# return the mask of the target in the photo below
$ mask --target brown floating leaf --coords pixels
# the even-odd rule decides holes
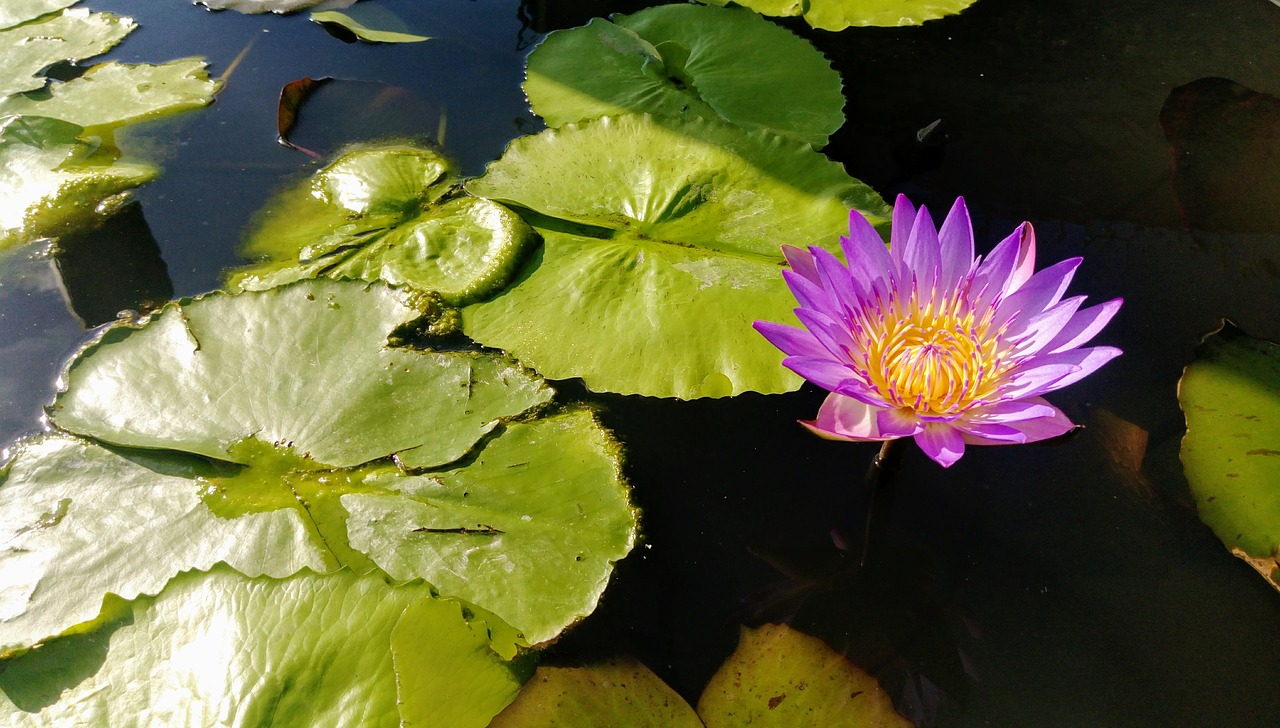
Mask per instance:
[[[277,118],[278,138],[279,143],[289,148],[298,150],[319,160],[322,156],[311,150],[296,145],[288,140],[288,135],[296,122],[300,107],[317,88],[333,80],[331,76],[317,79],[305,77],[287,83],[283,86],[279,97]]]

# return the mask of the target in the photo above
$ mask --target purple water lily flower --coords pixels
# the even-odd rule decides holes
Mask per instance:
[[[963,198],[958,198],[939,231],[923,206],[918,212],[904,196],[899,196],[894,209],[889,249],[866,219],[856,211],[850,213],[850,235],[840,239],[847,266],[825,249],[782,248],[791,269],[782,273],[800,305],[795,311],[805,330],[758,320],[753,326],[787,355],[783,364],[830,393],[814,420],[801,423],[824,438],[855,441],[881,441],[912,436],[928,456],[946,468],[962,457],[966,445],[996,445],[1034,442],[1067,433],[1075,424],[1040,395],[1077,382],[1122,352],[1111,346],[1079,348],[1106,325],[1122,304],[1121,298],[1080,310],[1084,297],[1061,298],[1082,259],[1072,257],[1034,274],[1035,243],[1032,225],[1024,223],[985,257],[975,257],[972,225]]]

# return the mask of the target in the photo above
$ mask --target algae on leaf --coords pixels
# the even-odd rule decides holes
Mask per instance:
[[[448,725],[481,728],[513,698],[520,686],[520,671],[491,648],[483,633],[483,624],[459,603],[435,598],[430,587],[419,582],[395,586],[379,574],[356,575],[346,571],[320,576],[305,571],[286,579],[248,578],[224,566],[178,575],[155,597],[143,597],[107,616],[89,633],[64,637],[5,661],[0,679],[0,713],[12,727],[73,724],[169,726],[194,725],[396,726],[428,706],[449,717]],[[468,691],[455,690],[454,677],[465,679]]]
[[[1178,394],[1187,426],[1180,453],[1187,480],[1196,499],[1200,517],[1233,553],[1258,570],[1273,586],[1280,590],[1280,345],[1252,338],[1227,323],[1222,330],[1206,338],[1180,380]]]
[[[844,122],[841,80],[828,61],[809,42],[745,9],[727,9],[690,5],[668,5],[643,10],[630,16],[614,15],[609,21],[598,17],[583,27],[551,32],[529,56],[525,90],[533,110],[552,126],[609,115],[643,113],[680,118],[697,117],[728,122],[752,129],[764,129],[821,147]]]
[[[506,350],[551,379],[579,377],[594,391],[686,398],[731,396],[746,391],[777,393],[799,388],[799,378],[778,365],[780,356],[750,328],[752,320],[792,320],[794,300],[779,274],[784,264],[780,245],[837,247],[852,207],[877,220],[887,220],[888,208],[875,192],[807,145],[766,133],[698,119],[675,123],[646,116],[623,116],[570,125],[515,140],[482,177],[467,182],[467,190],[518,208],[546,240],[543,247],[524,266],[514,283],[495,297],[463,309],[463,331],[482,344]]]
[[[106,199],[151,180],[157,173],[155,167],[115,162],[114,155],[100,154],[96,147],[79,139],[82,127],[58,120],[39,117],[11,116],[0,120],[0,248],[20,243],[36,235],[55,235],[99,214],[100,204]]]

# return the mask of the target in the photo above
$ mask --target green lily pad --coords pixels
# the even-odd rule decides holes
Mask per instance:
[[[0,9],[0,30],[54,13],[77,3],[80,0],[8,0]]]
[[[48,99],[34,99],[24,96],[13,96],[0,101],[0,115],[20,114],[58,118],[87,128],[112,127],[156,118],[208,105],[223,82],[209,79],[205,64],[201,59],[188,58],[157,65],[130,65],[113,62],[95,65],[81,77],[52,85]]]
[[[310,19],[319,24],[333,24],[345,29],[357,38],[370,43],[408,43],[426,41],[430,37],[406,33],[373,29],[365,26],[346,14],[334,11],[311,12]]]
[[[710,680],[699,701],[697,711],[707,728],[734,728],[748,726],[788,728],[803,725],[857,728],[876,726],[887,728],[910,728],[913,724],[898,714],[876,680],[818,639],[783,625],[765,625],[757,629],[743,628],[737,649]]]
[[[841,80],[825,58],[809,42],[745,9],[728,9],[690,5],[671,5],[647,9],[629,16],[615,15],[609,21],[598,17],[583,27],[553,32],[530,54],[524,87],[533,109],[553,127],[580,120],[634,112],[685,118],[696,116],[770,131],[821,147],[844,122]]]
[[[612,563],[626,555],[635,543],[635,517],[620,475],[616,445],[587,411],[576,410],[525,424],[513,423],[468,465],[413,479],[366,480],[366,484],[384,486],[387,490],[356,492],[341,497],[341,504],[349,513],[346,524],[351,546],[368,554],[378,566],[396,578],[425,578],[446,594],[479,604],[518,628],[534,644],[551,638],[566,626],[565,618],[589,615],[605,588]],[[539,594],[537,603],[528,599],[529,594]]]
[[[39,89],[45,86],[47,80],[39,74],[49,66],[62,61],[76,61],[103,53],[113,47],[137,26],[133,20],[108,13],[93,13],[84,9],[68,10],[32,23],[16,24],[39,17],[57,6],[71,3],[44,2],[34,3],[17,0],[7,0],[0,9],[0,60],[0,98],[21,92]]]
[[[484,623],[467,617],[460,603],[433,598],[430,587],[419,582],[396,587],[377,574],[359,576],[344,572],[323,576],[304,573],[288,579],[248,578],[224,566],[177,576],[158,596],[141,598],[106,617],[94,631],[57,640],[5,662],[0,679],[0,712],[8,725],[319,725],[400,726],[410,715],[446,715],[445,725],[482,727],[514,697],[520,685],[519,673],[489,646]]]
[[[65,376],[65,387],[49,410],[50,419],[59,427],[117,445],[178,450],[243,463],[232,447],[248,439],[291,448],[305,458],[328,467],[350,467],[395,454],[419,467],[445,464],[461,457],[502,418],[514,416],[548,400],[551,394],[541,380],[505,359],[466,354],[426,352],[385,346],[391,331],[417,316],[409,296],[384,287],[309,281],[268,291],[233,296],[217,293],[168,305],[140,326],[119,325],[107,329],[72,362]]]
[[[615,660],[605,664],[576,668],[540,666],[512,703],[490,723],[491,728],[523,728],[527,726],[582,726],[595,725],[616,728],[703,728],[703,724],[691,706],[647,667],[634,660]]]
[[[502,356],[464,352],[431,352],[386,346],[388,335],[416,315],[403,292],[351,282],[309,281],[260,293],[218,294],[172,304],[139,325],[112,325],[71,363],[50,414],[55,425],[117,445],[113,448],[57,434],[21,446],[0,482],[0,568],[25,574],[0,591],[0,650],[24,648],[91,619],[107,592],[127,597],[154,592],[176,573],[224,560],[251,577],[348,567],[362,573],[384,564],[400,579],[426,578],[447,595],[476,597],[472,602],[499,615],[533,642],[546,641],[594,608],[615,562],[633,547],[637,522],[619,472],[617,447],[589,414],[574,410],[531,421],[500,423],[544,405],[552,394],[539,378]]]
[[[83,129],[76,125],[54,119],[15,116],[0,120],[0,249],[39,237],[51,236],[103,214],[102,200],[151,180],[158,171],[149,165],[119,163],[78,138]]]
[[[592,390],[680,398],[731,396],[745,391],[776,393],[797,389],[801,379],[779,365],[780,354],[751,329],[752,320],[791,320],[794,301],[780,274],[784,261],[779,245],[822,246],[836,251],[853,207],[877,222],[887,221],[889,210],[876,193],[806,145],[769,134],[696,119],[673,124],[642,116],[622,116],[575,124],[517,139],[483,176],[467,183],[467,190],[520,209],[546,241],[509,287],[493,298],[463,309],[463,330],[482,344],[506,350],[551,379],[581,377]]]
[[[852,26],[912,26],[962,12],[977,0],[806,0],[732,0],[736,4],[744,6],[764,15],[785,17],[802,16],[812,27],[832,31],[840,31]],[[702,0],[713,5],[725,5],[729,0]]]
[[[269,205],[250,236],[243,254],[261,259],[260,263],[231,273],[229,286],[258,291],[293,280],[321,277],[385,282],[439,294],[447,302],[456,305],[478,300],[500,287],[511,278],[524,251],[535,244],[538,236],[516,214],[489,200],[463,195],[444,199],[453,180],[450,163],[432,151],[400,144],[350,152]]]
[[[1205,339],[1179,383],[1179,398],[1188,428],[1181,447],[1181,460],[1201,518],[1234,554],[1249,563],[1280,590],[1280,373],[1280,345],[1249,337],[1230,325]]]

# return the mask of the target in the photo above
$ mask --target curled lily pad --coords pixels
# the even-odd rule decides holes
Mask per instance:
[[[485,175],[467,183],[468,190],[523,210],[546,242],[521,271],[515,283],[491,299],[463,309],[463,329],[480,343],[506,350],[552,379],[581,377],[592,390],[686,398],[727,396],[749,391],[772,393],[796,390],[801,380],[778,365],[778,354],[749,328],[753,319],[789,320],[794,301],[783,283],[781,244],[834,248],[847,229],[849,209],[856,208],[876,220],[887,219],[888,209],[876,193],[807,145],[762,132],[696,119],[674,124],[642,116],[622,116],[575,124],[516,140]]]
[[[349,152],[271,205],[250,237],[244,254],[264,259],[258,264],[232,273],[231,286],[259,290],[293,280],[318,277],[386,282],[437,293],[448,303],[461,304],[480,299],[510,280],[524,251],[536,242],[536,233],[514,213],[488,200],[465,195],[446,198],[453,178],[449,163],[434,152],[414,147],[395,145]]]
[[[106,615],[90,632],[60,638],[5,663],[0,680],[0,712],[8,726],[80,724],[123,725],[146,719],[145,725],[268,725],[285,718],[290,725],[400,726],[411,715],[429,714],[446,717],[445,725],[482,727],[514,697],[520,685],[520,672],[490,648],[484,622],[467,614],[460,603],[433,598],[430,587],[419,582],[395,587],[378,574],[357,575],[345,571],[323,576],[305,573],[283,580],[245,577],[221,565],[208,573],[190,572],[176,577],[158,596],[141,598]]]
[[[151,180],[158,172],[149,165],[118,163],[112,156],[99,153],[95,146],[80,140],[82,127],[55,119],[14,116],[0,120],[0,248],[44,236],[50,236],[99,215],[100,204],[105,199]]]
[[[1205,339],[1179,383],[1179,397],[1188,429],[1181,446],[1181,458],[1189,485],[1196,499],[1200,517],[1235,555],[1250,563],[1274,586],[1280,590],[1280,345],[1249,337],[1230,325]]]
[[[76,61],[103,53],[113,47],[137,26],[131,19],[108,13],[95,13],[82,9],[67,10],[32,23],[18,24],[42,16],[52,6],[65,3],[25,3],[20,0],[6,0],[0,10],[0,97],[43,88],[47,81],[40,74],[46,67],[62,61]]]
[[[832,31],[840,31],[852,26],[910,26],[956,14],[968,8],[976,0],[806,0],[733,0],[736,3],[768,16],[802,16],[812,27]],[[703,0],[711,4],[724,6],[729,0]]]
[[[408,43],[426,41],[429,37],[407,33],[375,29],[367,27],[344,13],[333,11],[312,12],[310,18],[313,22],[326,26],[336,25],[348,32],[356,38],[371,43]]]
[[[771,131],[822,147],[844,121],[840,77],[809,42],[745,9],[728,9],[690,5],[671,5],[646,9],[633,15],[594,19],[584,27],[553,32],[530,54],[525,89],[533,110],[552,126],[607,115],[642,112],[675,117],[697,116]]]
[[[205,64],[201,59],[188,58],[157,65],[131,65],[114,62],[95,65],[81,77],[53,85],[50,89],[50,97],[42,100],[16,95],[0,101],[0,115],[21,114],[54,117],[85,127],[112,127],[152,119],[209,104],[223,83],[209,78]]]

